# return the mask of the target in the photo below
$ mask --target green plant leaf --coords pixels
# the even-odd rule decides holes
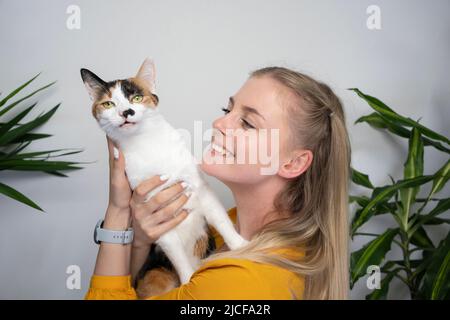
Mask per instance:
[[[18,191],[0,182],[0,193],[13,199],[20,202],[25,204],[35,209],[42,211],[45,211],[41,208],[35,203],[27,197]]]
[[[51,158],[63,156],[74,154],[82,152],[83,150],[74,151],[65,153],[58,155],[51,155],[49,154],[59,152],[65,150],[71,150],[69,149],[57,149],[55,150],[51,150],[35,152],[25,153],[19,154],[15,154],[11,156],[5,157],[9,160],[21,159],[32,158],[47,154],[48,154],[48,158]]]
[[[435,178],[433,181],[433,185],[430,193],[428,197],[428,199],[434,194],[438,192],[442,189],[449,179],[450,177],[450,160],[448,160],[446,164],[435,174]]]
[[[366,274],[367,268],[371,265],[380,265],[384,258],[387,252],[390,250],[392,241],[397,234],[399,230],[398,228],[394,229],[389,229],[385,232],[373,240],[369,242],[365,245],[359,250],[351,254],[351,285],[351,289],[358,279]]]
[[[5,170],[28,171],[47,171],[64,170],[81,169],[81,167],[72,166],[75,164],[79,164],[80,162],[55,161],[37,160],[29,160],[17,159],[15,160],[4,160],[0,161],[0,170]]]
[[[422,134],[432,139],[442,141],[450,145],[450,140],[446,137],[433,131],[430,129],[409,118],[404,117],[400,115],[390,108],[388,106],[378,99],[369,95],[367,95],[362,92],[357,88],[348,88],[355,92],[362,98],[376,111],[385,118],[405,126],[418,128]]]
[[[397,209],[397,203],[395,202],[382,202],[378,204],[373,208],[373,216],[375,216],[388,213],[394,213]],[[366,197],[362,198],[361,197],[359,198],[354,200],[362,207],[356,210],[352,220],[352,226],[354,222],[360,220],[360,216],[363,211],[365,206],[370,202],[370,199]]]
[[[13,108],[21,102],[29,98],[39,92],[53,85],[53,84],[57,82],[55,81],[36,90],[30,94],[18,100],[4,108],[0,110],[0,116],[4,115],[7,112]]]
[[[356,120],[355,123],[366,122],[372,127],[376,129],[385,129],[394,134],[400,137],[409,139],[411,135],[411,130],[410,130],[384,118],[378,113],[375,112],[367,116],[363,116]],[[432,146],[438,150],[448,153],[450,153],[450,149],[438,142],[427,138],[428,137],[422,137],[425,146]]]
[[[423,166],[424,148],[420,132],[417,128],[413,128],[411,134],[409,141],[409,150],[407,159],[404,165],[404,180],[409,179],[424,175],[423,174]],[[400,218],[403,223],[403,226],[407,226],[410,213],[411,206],[415,200],[416,196],[420,188],[421,185],[409,188],[402,188],[400,191],[400,197],[402,204],[401,216]]]
[[[23,89],[41,74],[39,73],[31,79],[29,80],[25,83],[13,91],[3,99],[0,102],[0,107],[2,107],[7,101],[13,97]]]
[[[396,192],[402,188],[414,187],[420,185],[424,184],[432,180],[434,176],[424,176],[416,177],[411,179],[401,180],[394,184],[381,187],[374,189],[372,195],[370,202],[366,205],[356,219],[353,219],[352,223],[351,234],[354,234],[360,226],[364,224],[368,219],[376,213],[375,207],[383,202],[387,202]]]
[[[68,177],[68,176],[60,172],[56,171],[43,171],[44,173],[48,173],[48,174],[57,176],[62,177]]]
[[[4,135],[9,130],[13,127],[23,118],[35,107],[37,103],[34,103],[34,104],[27,108],[12,119],[7,123],[1,126],[0,129],[0,137]]]
[[[409,237],[420,228],[436,217],[440,214],[450,209],[450,198],[446,198],[439,201],[437,204],[428,214],[419,216],[420,217],[415,218],[415,222],[408,232]]]
[[[49,111],[43,115],[39,116],[35,119],[31,121],[8,132],[2,136],[0,136],[0,146],[5,145],[16,139],[21,136],[38,127],[46,122],[51,118],[58,108],[59,108],[60,104],[58,104]]]
[[[424,225],[433,225],[446,224],[450,224],[450,219],[447,219],[434,217],[424,223]]]
[[[375,112],[368,115],[362,116],[355,121],[354,124],[366,122],[367,123],[374,128],[379,129],[387,129],[388,127],[385,120],[377,113]]]
[[[50,134],[34,133],[28,133],[24,135],[16,138],[9,143],[10,144],[20,143],[26,141],[32,141],[40,139],[44,139],[52,136],[54,136]]]
[[[426,270],[423,280],[423,285],[421,290],[427,299],[437,300],[448,299],[450,296],[450,231],[444,240],[442,240],[434,253],[433,253],[431,261]]]
[[[393,271],[389,273],[381,280],[380,285],[380,289],[374,289],[372,293],[371,293],[365,296],[366,300],[386,300],[389,288],[390,283],[394,277],[397,271]]]
[[[410,242],[416,246],[420,248],[434,248],[434,246],[426,231],[423,227],[419,227],[416,232],[413,233],[410,239]]]
[[[427,268],[432,261],[432,258],[434,253],[436,249],[432,249],[434,250],[423,250],[422,253],[422,259],[418,259],[416,264],[416,262],[415,261],[414,266],[415,270],[414,270],[410,279],[413,283],[416,291],[416,296],[420,297],[421,299],[425,299],[422,292],[417,288],[419,288],[426,271]]]
[[[368,175],[364,174],[365,173],[360,172],[353,168],[351,168],[351,178],[354,183],[368,188],[373,189],[374,188],[372,184],[369,179]]]

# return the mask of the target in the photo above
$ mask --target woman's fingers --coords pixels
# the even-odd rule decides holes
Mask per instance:
[[[165,183],[168,180],[161,180],[161,176],[157,175],[154,176],[144,181],[139,184],[135,189],[132,196],[132,200],[135,205],[141,205],[144,201],[148,193],[157,187]]]
[[[146,203],[143,202],[150,191],[165,182],[165,180],[161,181],[160,176],[155,176],[143,182],[134,190],[131,203],[132,213],[133,220],[136,226],[135,236],[141,243],[150,243],[157,240],[163,233],[168,231],[182,221],[188,214],[187,210],[181,210],[189,198],[189,194],[179,194],[183,191],[186,191],[181,181],[165,189],[160,191]]]
[[[180,212],[181,209],[188,200],[190,196],[186,194],[182,194],[166,206],[156,211],[153,215],[155,219],[157,224],[168,221],[168,220],[172,219],[177,216]]]
[[[188,214],[187,210],[182,210],[176,217],[172,217],[172,218],[154,227],[154,229],[153,233],[155,234],[156,238],[158,238],[165,233],[170,230],[177,226],[180,223],[187,217],[189,213]]]
[[[178,182],[162,190],[155,195],[152,199],[152,205],[156,205],[155,209],[159,209],[162,205],[163,206],[170,200],[184,191],[187,185],[185,183],[183,187],[183,182]]]

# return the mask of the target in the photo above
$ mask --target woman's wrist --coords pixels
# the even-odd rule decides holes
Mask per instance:
[[[132,247],[133,249],[144,250],[150,250],[151,244],[152,243],[146,243],[148,242],[141,241],[135,237],[132,243]]]
[[[130,226],[130,222],[131,214],[130,209],[124,208],[126,209],[118,208],[109,205],[106,211],[105,217],[104,219],[103,228],[113,230],[127,230]]]

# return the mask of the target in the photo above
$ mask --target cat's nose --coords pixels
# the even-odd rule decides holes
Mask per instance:
[[[124,111],[123,113],[123,117],[126,118],[128,117],[128,115],[132,116],[136,113],[135,112],[133,109],[129,108],[129,109]]]

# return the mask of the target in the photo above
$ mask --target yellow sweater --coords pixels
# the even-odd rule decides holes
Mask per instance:
[[[149,297],[148,300],[205,300],[209,299],[234,300],[276,299],[283,300],[292,299],[293,293],[298,299],[302,299],[304,290],[304,278],[280,267],[254,262],[245,259],[223,258],[207,262],[194,272],[189,282],[171,290],[163,295]],[[131,299],[137,299],[137,295],[131,284],[131,276],[106,276],[92,275],[90,287],[85,297],[86,300]],[[223,243],[222,237],[212,228],[217,248],[221,247]],[[285,253],[303,256],[305,252],[291,249],[281,249]],[[236,223],[236,207],[228,209],[228,214],[234,223]]]

